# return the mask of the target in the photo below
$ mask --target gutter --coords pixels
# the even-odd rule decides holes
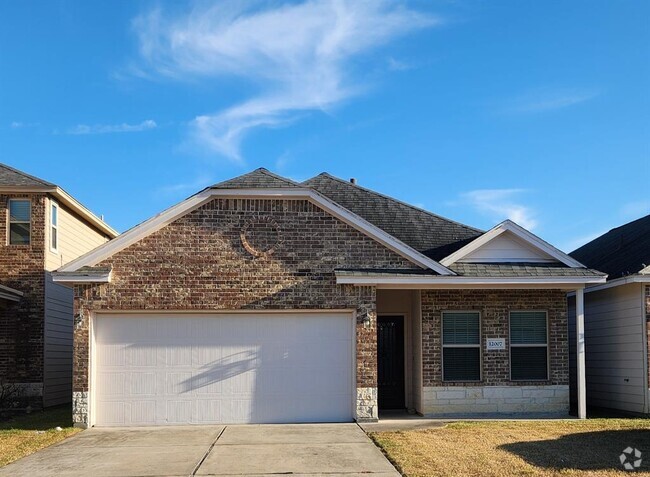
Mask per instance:
[[[431,288],[530,288],[560,288],[573,289],[590,284],[603,284],[607,280],[605,276],[556,277],[551,276],[529,277],[470,277],[462,276],[406,277],[391,277],[375,275],[337,275],[337,284],[349,284],[361,286],[375,286],[379,288],[418,288],[422,289]]]

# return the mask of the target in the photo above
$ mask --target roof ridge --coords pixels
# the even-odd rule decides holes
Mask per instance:
[[[296,186],[300,186],[301,184],[288,178],[284,177],[272,172],[264,167],[260,167],[250,172],[254,172],[258,171],[269,176]]]
[[[335,176],[327,172],[323,172],[303,182],[304,183],[310,181],[310,180],[320,176],[325,176],[352,187],[355,187],[378,196],[391,200],[417,211],[422,212],[433,217],[455,224],[479,233],[485,233],[485,231],[459,222],[437,214],[422,208],[413,205],[406,202],[387,195],[345,180]]]
[[[2,167],[10,171],[32,180],[39,182],[45,186],[49,186],[56,187],[56,185],[52,183],[31,175],[25,172],[12,167],[4,163],[0,163],[0,167]]]
[[[618,226],[611,229],[607,232],[599,237],[597,238],[599,238],[605,235],[610,232],[626,227],[635,223],[635,222],[639,222],[650,218],[650,214],[646,215],[630,221],[624,224]]]
[[[569,255],[578,252],[585,247],[589,246],[593,243],[600,240],[604,239],[610,234],[614,232],[619,232],[623,229],[629,226],[638,222],[643,221],[650,219],[650,214],[641,217],[633,220],[627,223],[618,226],[611,229],[588,242],[582,245],[569,253]],[[609,252],[604,256],[610,256],[616,253],[619,250],[613,250]],[[640,237],[643,237],[650,232],[642,231],[637,239]]]
[[[243,174],[218,182],[207,187],[207,189],[216,188],[220,188],[221,186],[236,182],[248,177],[253,176],[257,174],[262,174],[267,177],[291,186],[297,187],[301,187],[301,184],[289,179],[274,173],[263,167],[259,167]]]

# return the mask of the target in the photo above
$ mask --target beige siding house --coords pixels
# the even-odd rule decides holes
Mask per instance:
[[[0,289],[14,290],[0,294],[0,385],[18,387],[21,400],[45,407],[70,402],[72,394],[72,369],[73,295],[71,289],[53,282],[51,272],[115,237],[118,233],[57,186],[0,163],[0,237]]]

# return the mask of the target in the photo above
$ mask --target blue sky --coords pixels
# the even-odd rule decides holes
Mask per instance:
[[[427,1],[193,2],[47,1],[0,2],[0,161],[61,185],[121,232],[210,184],[262,167],[300,181],[324,170],[448,217],[486,229],[509,217],[567,252],[613,227],[650,213],[650,1]]]

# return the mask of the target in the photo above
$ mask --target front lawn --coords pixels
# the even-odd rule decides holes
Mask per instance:
[[[531,421],[465,422],[451,423],[445,427],[425,430],[375,433],[370,435],[403,474],[410,477],[423,476],[476,476],[484,477],[545,476],[615,476],[650,475],[650,419],[591,419],[586,421]],[[641,466],[634,472],[625,471],[618,458],[626,447],[636,448],[643,453]]]
[[[60,441],[80,430],[72,427],[71,412],[70,406],[65,406],[20,416],[8,421],[0,422],[0,468],[14,461]],[[62,428],[62,431],[56,431],[57,426]]]

